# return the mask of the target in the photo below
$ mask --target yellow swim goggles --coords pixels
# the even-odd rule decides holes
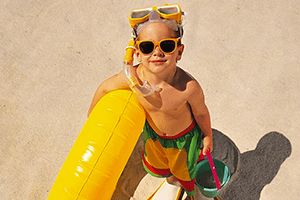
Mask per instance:
[[[154,10],[158,12],[160,16],[161,17],[165,19],[172,19],[176,20],[177,23],[181,23],[181,19],[182,13],[180,6],[177,4],[166,4],[164,5],[151,7],[145,8],[135,9],[130,12],[129,19],[130,24],[132,28],[135,28],[137,24],[147,21],[149,19],[149,15],[152,10]]]

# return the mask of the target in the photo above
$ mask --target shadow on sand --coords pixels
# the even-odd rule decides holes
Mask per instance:
[[[255,150],[250,151],[240,154],[239,158],[237,171],[233,175],[229,183],[223,190],[219,196],[224,200],[241,200],[239,199],[248,200],[259,200],[261,192],[265,185],[269,184],[274,178],[278,172],[282,163],[288,158],[291,154],[292,149],[290,141],[282,134],[277,132],[270,132],[262,137],[259,141]]]
[[[241,154],[239,150],[231,139],[219,131],[214,129],[213,130],[213,141],[214,149],[211,156],[222,161],[227,165],[231,173],[231,179],[225,188],[223,188],[221,194],[218,196],[223,200],[248,200],[259,200],[261,192],[265,185],[269,184],[274,178],[278,172],[282,163],[290,156],[292,149],[291,144],[287,138],[283,134],[276,132],[271,132],[263,136],[258,143],[256,149]],[[143,168],[142,162],[143,144],[142,138],[141,136],[122,174],[119,180],[115,191],[112,200],[129,199],[133,194],[139,183],[146,174],[146,172]]]

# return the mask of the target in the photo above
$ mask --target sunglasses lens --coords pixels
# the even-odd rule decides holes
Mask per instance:
[[[166,41],[162,41],[160,44],[160,46],[163,52],[164,51],[166,53],[170,53],[175,50],[176,45],[175,41],[171,40],[164,40]]]
[[[153,42],[147,41],[143,42],[142,41],[139,45],[139,48],[141,52],[145,54],[149,54],[152,53],[153,49],[154,49],[154,45]]]

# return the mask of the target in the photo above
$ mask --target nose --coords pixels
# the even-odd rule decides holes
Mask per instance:
[[[153,56],[157,56],[162,57],[164,54],[160,49],[158,45],[157,44],[154,48]]]

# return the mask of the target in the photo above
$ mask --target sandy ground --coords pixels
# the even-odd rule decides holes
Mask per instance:
[[[165,2],[154,0],[136,1],[100,0],[88,0],[84,1],[74,0],[2,0],[0,4],[0,164],[0,200],[36,200],[46,199],[58,173],[85,121],[88,108],[94,93],[101,82],[122,69],[122,60],[131,32],[127,17],[131,9],[164,4]],[[212,126],[230,139],[239,149],[242,171],[223,195],[224,199],[229,199],[234,196],[243,195],[250,199],[272,200],[277,199],[294,199],[298,195],[300,155],[300,124],[300,82],[300,12],[299,1],[289,0],[213,1],[209,0],[199,1],[194,0],[186,1],[177,1],[188,14],[185,19],[185,34],[183,39],[185,50],[180,66],[192,74],[202,85],[211,114]],[[256,184],[257,177],[267,177],[267,181]],[[269,147],[266,151],[260,147]],[[269,167],[276,164],[276,169]]]

